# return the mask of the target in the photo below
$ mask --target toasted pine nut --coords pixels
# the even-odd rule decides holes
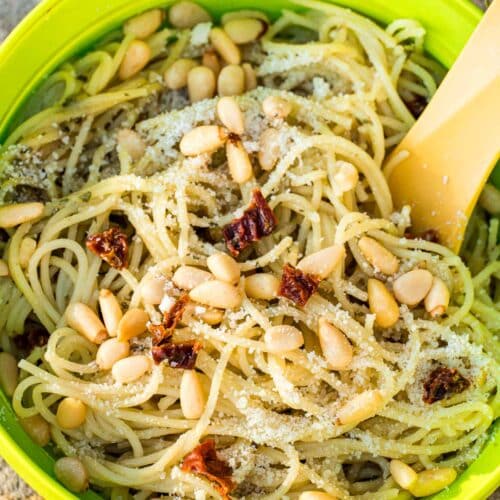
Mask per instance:
[[[283,98],[278,96],[269,96],[264,99],[262,103],[262,107],[264,114],[273,119],[279,118],[282,119],[286,118],[290,113],[292,109],[290,102]]]
[[[78,493],[87,490],[89,483],[88,473],[83,463],[77,457],[64,457],[56,460],[54,467],[54,473],[57,479],[67,488],[71,491]]]
[[[17,365],[17,361],[15,357],[11,354],[6,352],[0,352],[0,385],[3,391],[8,397],[12,396],[17,386],[19,377],[19,371]]]
[[[280,285],[280,280],[270,273],[256,273],[245,278],[245,292],[247,296],[256,299],[271,300],[277,297]]]
[[[450,291],[444,281],[437,277],[434,277],[430,290],[425,299],[424,303],[426,311],[433,317],[438,317],[443,315],[446,311],[448,307],[450,299]]]
[[[119,303],[117,299],[111,291],[106,289],[101,289],[99,293],[99,304],[103,321],[109,335],[113,337],[117,335],[118,325],[123,316],[123,314]]]
[[[233,11],[227,12],[221,16],[221,23],[223,26],[235,19],[250,18],[260,19],[267,24],[269,24],[269,18],[264,12],[256,10],[246,9],[241,9],[243,10]]]
[[[180,266],[175,272],[172,278],[173,283],[179,288],[186,290],[191,290],[197,286],[209,280],[214,279],[211,273],[201,269],[191,266]]]
[[[199,419],[203,413],[206,402],[206,398],[199,376],[195,370],[185,370],[182,376],[180,386],[180,402],[182,413],[186,419]]]
[[[152,362],[150,358],[144,355],[137,355],[135,356],[131,356],[120,360],[115,363],[112,368],[112,377],[119,383],[129,383],[137,380],[143,376],[146,373],[151,370]]]
[[[243,94],[245,90],[245,75],[241,66],[231,64],[223,67],[218,76],[217,84],[218,94],[221,96],[235,96]]]
[[[202,60],[202,65],[212,70],[215,76],[217,77],[221,69],[221,65],[218,57],[214,50],[207,50],[203,53]]]
[[[426,297],[431,288],[433,277],[429,271],[422,269],[415,269],[404,274],[396,279],[393,284],[394,295],[399,302],[411,306],[415,306]]]
[[[264,335],[264,341],[269,351],[273,353],[280,353],[294,350],[300,348],[304,343],[303,333],[296,327],[288,325],[278,325],[267,329]]]
[[[95,344],[100,344],[107,338],[107,332],[105,327],[95,312],[85,304],[81,303],[71,303],[66,310],[66,320],[69,326]]]
[[[211,21],[211,17],[208,12],[196,3],[189,1],[180,1],[172,6],[169,11],[168,14],[169,21],[171,25],[177,28],[191,28],[197,24]]]
[[[143,39],[148,37],[154,33],[160,26],[164,18],[164,11],[160,9],[152,9],[136,16],[128,20],[124,23],[123,30],[125,34],[131,34],[136,38]]]
[[[360,422],[373,416],[383,407],[383,398],[381,392],[378,390],[369,390],[355,396],[337,411],[337,419],[341,425],[346,425]]]
[[[44,209],[44,204],[37,202],[30,202],[26,203],[23,203],[0,206],[0,228],[9,228],[14,227],[23,223],[31,221],[42,216]]]
[[[393,326],[397,321],[399,317],[399,308],[396,301],[385,285],[385,284],[378,280],[374,279],[368,279],[368,297],[370,310],[376,317],[375,321],[380,327],[387,328]]]
[[[217,253],[208,257],[207,262],[207,266],[216,279],[232,284],[238,283],[240,276],[240,268],[237,262],[230,256],[224,253]]]
[[[46,420],[42,418],[39,414],[37,414],[30,417],[22,418],[18,420],[25,431],[34,442],[38,445],[42,447],[46,446],[50,440],[50,428]]]
[[[491,184],[486,184],[483,189],[483,191],[479,199],[479,203],[481,207],[492,215],[500,215],[500,190]]]
[[[195,60],[182,58],[177,60],[165,71],[164,78],[165,83],[168,88],[173,90],[177,90],[187,86],[188,80],[188,73],[199,64]]]
[[[244,44],[252,42],[261,37],[267,31],[267,23],[260,19],[254,18],[241,18],[228,21],[224,26],[224,30],[235,44]]]
[[[216,79],[215,75],[211,69],[205,66],[197,66],[190,70],[187,77],[188,94],[191,102],[194,103],[206,99],[212,98],[215,92],[216,86]]]
[[[223,281],[215,280],[212,280],[201,283],[190,291],[190,298],[196,302],[213,307],[221,309],[234,309],[240,307],[242,302],[242,295],[237,288]]]
[[[112,338],[105,341],[99,348],[96,355],[96,362],[101,370],[110,370],[114,364],[121,359],[128,357],[130,353],[130,347],[127,341],[121,341],[116,338]]]
[[[226,154],[230,173],[234,181],[240,184],[247,182],[253,177],[253,170],[249,155],[244,148],[240,139],[233,140],[230,136],[230,140],[226,144]]]
[[[199,316],[206,323],[210,325],[215,325],[219,324],[222,320],[224,316],[224,312],[222,310],[218,309],[209,308]]]
[[[345,258],[346,253],[343,245],[333,245],[331,246],[309,255],[305,257],[298,263],[297,267],[303,272],[317,276],[322,279],[324,279],[330,275],[333,271]]]
[[[122,80],[127,80],[138,73],[147,65],[151,58],[152,54],[151,48],[149,46],[146,42],[139,40],[133,40],[128,47],[120,66],[119,71],[119,78]]]
[[[37,247],[37,243],[34,239],[29,237],[25,237],[21,242],[19,250],[19,263],[23,269],[27,268],[30,260]]]
[[[409,488],[410,493],[416,497],[423,497],[431,495],[440,491],[448,486],[456,479],[457,473],[455,469],[451,468],[437,468],[428,470],[418,473],[417,481]]]
[[[117,142],[121,149],[127,152],[130,157],[133,161],[139,160],[144,154],[146,149],[146,145],[144,141],[140,135],[136,132],[130,129],[120,129],[117,134]]]
[[[245,91],[250,91],[256,88],[257,86],[257,77],[255,71],[250,63],[243,63],[242,68],[245,74]]]
[[[217,104],[217,115],[224,126],[231,132],[240,136],[245,132],[244,124],[244,119],[243,114],[237,102],[233,97],[228,96],[220,98]]]
[[[358,244],[361,252],[368,262],[374,267],[376,271],[379,271],[387,275],[391,275],[397,272],[399,268],[399,259],[377,241],[369,237],[365,236],[360,239]]]
[[[0,259],[0,277],[7,277],[9,274],[9,269],[7,264],[4,260]]]
[[[280,135],[279,131],[273,128],[270,128],[263,131],[260,138],[260,146],[258,154],[258,159],[262,169],[265,170],[272,170],[277,162],[281,153],[280,142]]]
[[[323,318],[321,318],[319,322],[318,335],[323,354],[331,368],[334,370],[345,370],[350,366],[353,356],[353,348],[343,332]]]
[[[337,497],[334,496],[324,492],[316,491],[305,491],[300,494],[299,499],[300,500],[337,500]]]
[[[195,156],[204,153],[212,153],[214,152],[224,145],[227,139],[227,135],[225,131],[222,127],[215,125],[198,126],[184,135],[180,142],[180,151],[186,156]]]
[[[150,276],[143,280],[141,284],[141,295],[142,299],[145,304],[157,305],[160,304],[165,294],[166,278],[163,276]]]
[[[65,429],[74,429],[80,426],[85,422],[87,411],[87,407],[81,400],[70,397],[66,397],[59,403],[56,414],[56,419],[59,426]]]
[[[410,466],[403,462],[399,460],[392,460],[390,463],[390,471],[393,478],[399,486],[405,489],[408,489],[413,486],[416,482],[418,477],[416,472]]]
[[[127,341],[132,338],[140,335],[146,331],[149,318],[148,314],[144,310],[137,308],[131,308],[124,314],[117,327],[117,338],[121,341]]]
[[[342,165],[338,172],[335,174],[333,179],[336,187],[342,192],[346,192],[350,191],[355,188],[358,182],[359,178],[359,174],[357,169],[351,164],[346,162],[342,162]]]
[[[210,35],[210,40],[215,50],[219,53],[223,60],[229,64],[234,64],[238,65],[241,61],[241,55],[240,50],[231,39],[223,29],[219,28],[212,28]]]

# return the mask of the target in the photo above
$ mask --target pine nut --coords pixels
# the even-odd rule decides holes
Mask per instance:
[[[234,181],[240,184],[242,184],[250,180],[253,176],[253,168],[248,154],[244,148],[241,140],[237,139],[233,140],[231,136],[226,145],[226,154],[230,173]]]
[[[356,186],[358,182],[359,178],[359,174],[357,169],[351,164],[346,162],[342,162],[342,165],[338,172],[335,174],[333,179],[336,187],[342,192],[347,192],[353,190]]]
[[[259,150],[258,155],[258,159],[262,169],[268,171],[273,169],[277,162],[281,153],[280,142],[280,135],[279,131],[273,128],[270,128],[263,131],[260,138]]]
[[[224,145],[227,139],[227,135],[222,127],[214,125],[198,126],[186,134],[185,134],[180,143],[180,151],[186,156],[195,156],[204,153],[212,153],[214,152]]]
[[[44,204],[37,202],[31,202],[27,203],[23,203],[0,206],[0,228],[11,228],[26,222],[29,222],[42,216],[44,209]]]
[[[221,65],[218,57],[214,50],[207,50],[203,53],[202,60],[202,65],[212,70],[215,76],[217,77],[221,69]]]
[[[134,17],[125,22],[123,28],[124,34],[129,35],[133,35],[135,38],[142,39],[146,38],[153,34],[162,24],[164,17],[164,12],[160,9],[152,9]]]
[[[500,190],[491,184],[486,184],[483,189],[483,191],[479,199],[479,203],[481,207],[492,215],[500,215]]]
[[[228,21],[224,26],[224,30],[235,44],[246,44],[254,41],[261,37],[267,31],[267,23],[260,19],[254,18],[241,18]]]
[[[316,491],[305,491],[300,494],[299,499],[300,500],[337,500],[337,497],[334,496],[324,492]]]
[[[244,123],[244,116],[236,100],[232,97],[221,97],[217,104],[217,115],[222,123],[230,132],[240,136],[245,132]]]
[[[248,63],[244,63],[243,65],[242,63],[242,68],[245,74],[245,89],[247,92],[252,90],[256,88],[257,86],[257,77],[255,71],[252,66],[252,65]]]
[[[245,278],[245,292],[248,297],[256,299],[267,300],[272,300],[276,298],[278,294],[280,286],[280,280],[270,273],[256,273]]]
[[[66,320],[69,326],[95,344],[100,344],[107,338],[107,332],[105,327],[95,312],[85,304],[81,303],[74,303],[69,305],[66,311]]]
[[[116,382],[123,384],[124,383],[129,383],[137,380],[150,370],[152,366],[152,362],[150,358],[144,355],[138,355],[132,356],[120,360],[115,363],[112,368],[112,375]]]
[[[187,77],[187,81],[188,93],[190,100],[192,103],[211,98],[214,96],[216,87],[216,78],[214,73],[210,68],[203,66],[197,66],[190,70]]]
[[[191,266],[180,266],[175,272],[172,278],[173,283],[179,288],[186,290],[191,290],[201,284],[209,280],[214,279],[211,273],[201,269]]]
[[[133,161],[136,161],[143,157],[146,149],[146,145],[144,141],[140,135],[136,132],[130,129],[120,129],[117,134],[117,142],[121,149],[127,152],[127,153]]]
[[[182,413],[186,419],[199,419],[203,413],[206,402],[206,397],[199,377],[196,371],[192,370],[185,370],[182,376],[180,386],[180,402]]]
[[[0,277],[5,277],[9,276],[9,269],[7,264],[4,260],[0,259]]]
[[[423,471],[418,474],[417,480],[409,489],[410,493],[416,497],[424,497],[438,492],[450,485],[456,479],[457,473],[454,468],[441,468],[437,469],[432,469]]]
[[[168,89],[177,90],[183,88],[187,86],[188,78],[188,73],[199,64],[195,60],[182,58],[175,61],[166,71],[164,75],[164,80],[166,85]]]
[[[212,28],[210,35],[210,40],[214,48],[219,54],[226,63],[230,64],[234,64],[238,65],[241,61],[241,55],[240,50],[235,44],[229,37],[225,31],[220,28]]]
[[[59,426],[65,429],[74,429],[82,425],[86,421],[87,407],[81,400],[70,397],[66,397],[59,403],[56,414],[56,419]]]
[[[71,491],[78,493],[85,491],[89,485],[89,480],[88,473],[83,463],[77,457],[64,457],[57,460],[54,467],[54,473],[57,479],[67,488]]]
[[[399,268],[399,259],[377,241],[369,237],[364,236],[360,239],[358,244],[361,252],[368,262],[374,267],[375,271],[379,271],[387,275],[391,275],[397,272]]]
[[[211,21],[211,17],[208,12],[196,3],[188,1],[182,1],[173,5],[168,12],[169,21],[172,26],[183,29],[186,28],[191,28],[197,24]]]
[[[426,311],[434,318],[441,316],[445,313],[448,307],[450,299],[450,292],[444,281],[437,277],[434,277],[430,290],[425,299],[424,303]]]
[[[397,303],[394,298],[385,285],[385,284],[378,280],[374,279],[368,279],[368,297],[370,310],[376,317],[375,322],[381,327],[388,328],[394,325],[399,318],[399,308]]]
[[[190,291],[190,298],[196,302],[213,307],[221,309],[234,309],[240,307],[242,302],[242,295],[238,289],[231,285],[225,282],[217,280],[210,280],[200,284]]]
[[[47,422],[38,414],[18,420],[25,431],[34,442],[38,445],[42,447],[46,446],[49,442],[51,437],[50,434],[50,428]]]
[[[264,333],[264,341],[269,351],[273,353],[280,353],[294,350],[300,348],[304,343],[303,333],[296,327],[288,325],[278,325],[270,328]]]
[[[140,40],[133,40],[128,47],[119,69],[119,78],[122,80],[127,80],[138,73],[147,65],[151,58],[152,52],[148,44]]]
[[[162,276],[159,277],[155,276],[151,276],[142,281],[141,286],[141,295],[142,299],[145,304],[157,305],[160,304],[165,294],[166,279]]]
[[[272,119],[277,119],[275,118],[283,119],[287,117],[290,113],[292,109],[290,102],[283,98],[278,96],[268,96],[263,100],[262,104],[262,108],[265,115]]]
[[[421,302],[427,295],[431,288],[433,277],[429,271],[422,269],[416,269],[402,275],[394,281],[393,286],[394,295],[399,302],[410,306],[414,306]]]
[[[25,237],[21,242],[19,250],[19,263],[23,269],[27,268],[30,260],[37,247],[37,243],[34,239],[29,237]]]
[[[223,96],[235,96],[243,94],[245,90],[245,74],[241,66],[237,65],[226,65],[220,72],[217,82],[218,95]]]
[[[230,256],[224,253],[217,253],[208,257],[207,262],[207,266],[216,279],[232,284],[236,284],[240,278],[240,268],[237,262]]]
[[[321,318],[319,322],[318,335],[322,351],[332,370],[345,370],[350,366],[353,356],[353,348],[349,341],[346,337],[343,332],[323,318]]]
[[[334,245],[304,257],[297,265],[298,269],[308,274],[315,275],[322,279],[327,278],[333,271],[345,258],[346,253],[344,247],[341,245]]]
[[[105,341],[99,348],[96,355],[96,362],[101,370],[109,370],[116,362],[129,356],[130,352],[130,348],[128,342],[121,341],[116,338],[112,338]]]
[[[146,331],[149,318],[148,314],[144,310],[137,308],[131,308],[124,314],[117,327],[117,338],[121,341],[127,341],[132,338],[140,335]]]
[[[104,324],[109,335],[113,337],[117,335],[118,325],[123,316],[120,304],[117,299],[111,291],[103,288],[99,293],[99,305]]]
[[[399,486],[405,489],[409,489],[411,487],[416,483],[418,476],[416,472],[410,466],[403,462],[399,460],[392,460],[390,463],[390,471],[393,478]]]
[[[206,323],[210,325],[215,325],[220,324],[224,316],[224,312],[218,309],[216,309],[210,308],[200,315],[200,318]]]
[[[370,390],[355,396],[337,411],[337,419],[341,425],[347,425],[360,422],[373,416],[383,407],[383,397],[379,390]]]
[[[11,354],[6,352],[0,352],[0,385],[2,389],[6,396],[11,398],[17,386],[19,377],[19,371],[17,365],[17,361],[15,357]]]

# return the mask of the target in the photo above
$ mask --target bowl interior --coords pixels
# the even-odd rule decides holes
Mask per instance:
[[[45,0],[25,19],[0,48],[0,79],[2,83],[2,95],[0,99],[0,143],[7,135],[14,119],[23,103],[44,78],[66,59],[90,47],[98,38],[119,25],[129,16],[155,6],[165,6],[172,2],[157,0],[87,0]],[[401,17],[418,19],[427,29],[426,50],[448,68],[457,56],[481,17],[481,12],[466,0],[334,0],[333,3],[351,8],[384,24]],[[35,445],[20,426],[5,395],[0,392],[0,452],[21,476],[46,498],[53,500],[76,498],[53,479],[53,459],[50,452]],[[467,500],[484,498],[500,483],[500,471],[496,467],[500,450],[499,424],[495,426],[481,455],[448,490],[435,496],[436,499],[458,499]],[[290,0],[198,0],[216,16],[225,11],[243,8],[258,8],[275,17],[282,8],[296,8]],[[87,499],[101,498],[91,491],[78,497]]]

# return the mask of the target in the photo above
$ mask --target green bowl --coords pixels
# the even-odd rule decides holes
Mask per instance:
[[[44,0],[31,12],[0,47],[0,142],[5,138],[16,114],[26,99],[42,80],[67,58],[91,46],[92,42],[119,25],[129,16],[155,6],[166,6],[169,1],[153,0]],[[407,17],[419,20],[427,29],[426,50],[448,68],[454,61],[481,17],[481,12],[466,0],[335,0],[336,4],[347,6],[385,24],[397,18]],[[35,445],[20,426],[7,398],[0,392],[0,453],[19,474],[46,499],[55,500],[77,498],[56,481],[53,474],[53,459],[50,452]],[[498,424],[492,431],[488,443],[477,460],[468,468],[450,488],[434,497],[436,499],[477,500],[486,498],[500,483],[500,469],[498,465],[500,453],[500,432]],[[259,8],[275,16],[282,7],[294,8],[288,0],[198,0],[216,15],[228,10],[242,8]],[[79,498],[98,499],[96,493],[88,492]]]

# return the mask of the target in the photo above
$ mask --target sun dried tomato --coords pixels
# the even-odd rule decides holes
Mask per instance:
[[[285,264],[283,271],[280,287],[278,294],[293,301],[297,305],[304,306],[312,295],[317,291],[320,282],[320,278],[306,273],[300,270],[295,268],[289,264]]]
[[[209,480],[215,483],[215,489],[219,492],[223,499],[229,499],[229,493],[234,489],[235,485],[232,479],[232,468],[224,461],[219,459],[216,452],[214,440],[210,439],[205,441],[192,450],[184,459],[181,465],[181,470],[185,472],[190,472],[204,476]]]
[[[240,252],[255,242],[272,233],[278,223],[274,213],[267,203],[260,190],[256,188],[252,194],[252,201],[241,217],[234,220],[223,228],[223,234],[227,247],[233,256],[238,256]]]
[[[420,234],[415,234],[410,231],[405,232],[404,237],[407,239],[421,239],[429,242],[438,243],[440,242],[439,238],[439,234],[437,230],[431,229],[429,229]]]
[[[50,335],[43,325],[37,322],[28,319],[25,323],[23,334],[13,337],[14,343],[19,351],[26,355],[29,355],[35,347],[42,347],[46,345]]]
[[[152,348],[152,356],[156,364],[166,361],[170,367],[184,369],[193,369],[196,363],[197,355],[202,346],[199,342],[194,341],[192,342],[177,343],[169,342],[158,345],[154,345]]]
[[[470,381],[461,375],[456,369],[443,366],[439,366],[430,373],[424,385],[424,389],[423,402],[430,404],[443,399],[453,394],[462,392],[470,386]]]
[[[122,269],[128,267],[128,242],[127,237],[118,227],[113,227],[103,232],[87,236],[86,243],[87,248],[106,262],[112,267],[118,269]]]
[[[415,95],[412,99],[405,101],[407,107],[413,116],[414,118],[418,118],[422,114],[426,107],[428,103],[427,98],[419,95]]]

